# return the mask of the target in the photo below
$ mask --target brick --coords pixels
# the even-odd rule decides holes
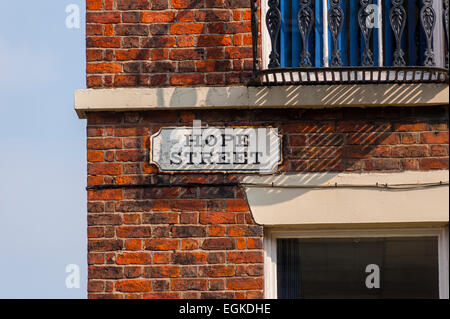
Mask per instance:
[[[248,238],[247,241],[247,248],[250,249],[262,249],[263,247],[263,240],[260,238]]]
[[[245,263],[262,263],[263,261],[263,256],[262,252],[248,251],[232,251],[227,253],[227,259],[228,263],[234,263],[238,264]]]
[[[212,237],[216,236],[220,237],[225,235],[226,231],[226,228],[223,226],[213,225],[208,227],[208,236],[212,236]]]
[[[133,150],[119,151],[120,150],[116,151],[116,161],[121,162],[139,162],[144,161],[144,160],[146,156],[141,150]]]
[[[122,200],[123,198],[122,190],[120,189],[107,189],[103,190],[89,190],[88,193],[88,200]]]
[[[87,76],[86,79],[86,84],[88,88],[97,87],[101,86],[102,84],[102,80],[101,76]]]
[[[151,52],[151,59],[154,61],[164,60],[168,60],[169,58],[169,50],[167,49],[153,49]]]
[[[91,252],[101,252],[112,251],[121,250],[123,246],[123,244],[121,240],[108,239],[90,239],[88,245],[88,250]]]
[[[423,158],[419,160],[420,169],[423,170],[443,169],[448,169],[449,167],[449,159],[447,158]]]
[[[103,1],[101,0],[86,0],[86,9],[89,10],[101,10],[103,7]]]
[[[199,221],[198,215],[200,215],[196,212],[190,213],[192,212],[184,212],[180,213],[180,223],[183,224],[198,224],[198,219]]]
[[[264,274],[264,268],[263,264],[259,264],[254,265],[250,265],[246,267],[246,271],[247,275],[252,276],[263,276]]]
[[[212,266],[203,266],[199,268],[200,276],[205,277],[231,277],[235,275],[235,266],[231,265],[214,265]]]
[[[119,48],[121,44],[121,42],[120,38],[116,37],[87,37],[86,42],[86,47],[89,48],[96,48],[94,47],[103,48]],[[113,72],[108,72],[111,73],[115,73]]]
[[[251,32],[251,23],[249,22],[245,22],[239,21],[241,22],[228,22],[226,25],[226,29],[227,33],[231,34],[240,33],[247,33]]]
[[[152,290],[152,288],[151,281],[147,280],[126,280],[124,281],[120,281],[115,284],[115,287],[117,291],[124,292],[148,292]]]
[[[93,150],[103,150],[114,149],[118,149],[122,148],[122,142],[120,138],[88,138],[87,141],[87,148]]]
[[[134,201],[123,201],[116,203],[116,204],[115,208],[116,212],[146,212],[151,210],[153,206],[151,201],[138,201],[132,200]]]
[[[142,218],[142,222],[145,224],[173,224],[178,222],[178,214],[176,213],[149,213],[147,214],[143,214]]]
[[[370,159],[365,162],[365,169],[368,171],[381,170],[379,171],[386,170],[399,170],[400,168],[400,161],[396,159]]]
[[[138,86],[139,84],[139,77],[135,75],[115,75],[114,78],[114,86],[117,87],[129,87]]]
[[[413,146],[394,146],[392,149],[392,157],[424,157],[428,156],[428,147],[425,145],[417,145]]]
[[[433,156],[448,156],[449,154],[449,149],[448,145],[430,145],[430,155]]]
[[[171,233],[172,237],[184,238],[189,237],[204,237],[206,232],[204,227],[200,226],[172,226],[171,229]]]
[[[157,187],[153,188],[148,188],[144,189],[143,198],[148,199],[170,199],[178,197],[179,193],[178,189],[174,187]]]
[[[235,249],[235,244],[233,239],[229,238],[207,238],[209,239],[205,239],[202,245],[202,249],[209,250],[228,250]]]
[[[142,276],[142,267],[138,266],[125,266],[124,269],[124,277],[127,278],[132,278],[130,279],[138,278]],[[111,286],[111,290],[112,292],[112,288]],[[111,283],[112,285],[112,282]]]
[[[123,221],[122,222],[122,217],[118,214],[89,214],[88,217],[88,225],[121,225]]]
[[[200,60],[204,58],[204,49],[194,48],[196,49],[173,49],[170,54],[170,59],[173,60],[179,60],[183,61],[188,60]]]
[[[418,143],[419,139],[419,135],[416,133],[401,133],[400,135],[401,139],[401,143],[404,144],[414,144]]]
[[[99,238],[104,237],[104,227],[88,227],[88,233],[87,231],[88,237],[89,238]]]
[[[122,238],[137,238],[150,237],[151,235],[151,228],[147,226],[121,226],[116,229],[116,231],[117,237]]]
[[[99,63],[95,64],[87,64],[86,71],[88,73],[100,73],[104,74],[105,73],[117,73],[121,72],[122,68],[120,64],[116,63]]]
[[[117,0],[117,9],[122,10],[142,10],[149,9],[151,0],[131,0],[133,1],[127,0]]]
[[[154,200],[153,203],[153,209],[155,212],[160,211],[169,211],[170,209],[170,202],[167,200]]]
[[[172,254],[172,263],[175,264],[186,265],[205,264],[206,262],[206,253],[202,252],[176,252]]]
[[[195,250],[199,248],[199,244],[197,240],[192,239],[188,238],[189,239],[182,239],[181,242],[181,249],[184,250]]]
[[[169,22],[173,22],[175,17],[175,13],[172,11],[162,11],[164,12],[156,11],[145,11],[141,13],[141,22],[146,23],[158,23]]]
[[[99,49],[94,49],[92,50],[86,50],[86,61],[88,62],[97,61],[101,61],[103,58],[103,51]]]
[[[123,12],[122,15],[122,22],[125,23],[137,23],[141,21],[141,12]]]
[[[348,134],[346,138],[346,143],[350,145],[392,145],[399,144],[400,141],[398,133],[359,133],[357,134]]]
[[[115,26],[115,32],[117,36],[148,36],[149,34],[149,29],[146,25],[138,24],[119,24]]]
[[[88,162],[103,162],[104,160],[104,153],[100,151],[87,151],[87,158]]]
[[[150,264],[151,262],[151,255],[150,253],[140,252],[135,252],[131,253],[129,252],[125,252],[117,255],[116,259],[116,263],[119,265],[140,264]]]
[[[428,126],[427,123],[397,123],[395,124],[394,125],[394,130],[400,132],[407,132],[422,131],[426,131]]]
[[[138,239],[129,239],[125,240],[125,249],[128,250],[135,250],[135,251],[143,249],[142,248],[142,240]]]
[[[175,291],[184,291],[197,290],[202,291],[206,290],[207,284],[207,283],[206,279],[173,279],[171,288]]]
[[[144,299],[179,299],[181,298],[179,293],[175,292],[155,292],[151,293],[144,293],[143,296]]]
[[[205,27],[204,24],[200,23],[175,23],[170,25],[170,34],[175,35],[197,34],[199,34],[203,33]]]
[[[111,23],[115,24],[120,23],[120,12],[87,12],[86,15],[86,22],[89,23],[100,23],[102,24]]]
[[[176,44],[176,39],[175,37],[161,36],[155,36],[148,38],[144,39],[142,43],[142,47],[147,48],[159,48],[157,49],[164,48],[171,48],[175,46]]]
[[[420,142],[424,144],[448,144],[449,142],[449,133],[447,132],[441,132],[435,131],[437,132],[431,132],[421,133],[420,136]]]
[[[176,68],[176,64],[174,62],[162,61],[157,62],[144,63],[143,66],[143,72],[146,73],[169,73],[174,72]]]
[[[175,75],[171,75],[170,78],[170,84],[173,85],[177,86],[196,85],[203,84],[204,82],[204,75],[202,74],[177,74]]]
[[[207,263],[210,264],[221,264],[225,263],[226,259],[226,256],[224,252],[211,252],[207,254]]]
[[[230,11],[228,10],[221,10],[215,9],[211,10],[203,10],[195,11],[195,17],[197,21],[211,22],[224,21],[229,21],[230,19]]]
[[[167,253],[163,252],[161,253],[154,253],[153,256],[153,263],[156,264],[169,264],[170,262],[170,253]]]
[[[116,50],[115,53],[116,58],[118,61],[137,60],[148,60],[150,56],[150,50],[146,49],[129,49],[125,50]]]
[[[88,166],[88,174],[91,175],[121,175],[123,171],[121,164],[117,163],[89,163]],[[119,190],[114,190],[117,191]]]
[[[401,164],[403,169],[406,170],[418,170],[419,168],[419,160],[417,159],[407,158],[403,158],[405,159],[401,159]]]
[[[227,282],[227,288],[231,290],[246,290],[259,289],[263,289],[264,282],[262,278],[229,278]]]
[[[182,0],[181,0],[170,0],[174,9],[196,9],[203,8],[204,6],[203,1]]]
[[[148,239],[144,241],[144,250],[161,251],[174,250],[178,249],[179,245],[179,241],[176,239]]]
[[[180,276],[180,267],[178,266],[152,266],[150,267],[145,267],[144,270],[144,276],[150,278],[176,278]]]
[[[205,213],[201,213],[200,216],[200,223],[203,224],[231,224],[236,223],[236,214],[234,213],[222,212],[209,212]]]
[[[203,47],[210,47],[227,46],[231,45],[231,37],[226,35],[202,35],[198,37],[197,45]]]
[[[88,283],[88,292],[104,292],[105,286],[105,285],[104,281],[102,281],[90,280]]]
[[[174,211],[205,211],[207,208],[207,202],[203,200],[197,200],[191,199],[193,200],[172,200],[171,202],[171,206]]]
[[[190,22],[194,21],[194,11],[188,10],[181,10],[177,12],[176,17],[176,21],[179,22]]]
[[[123,271],[122,267],[108,266],[89,266],[88,269],[88,276],[89,280],[94,279],[118,279],[123,278]]]
[[[249,207],[246,201],[245,200],[237,199],[227,199],[226,202],[226,210],[229,212],[238,212],[249,211]]]
[[[252,51],[250,47],[226,47],[225,50],[225,58],[230,59],[237,59],[252,58]]]

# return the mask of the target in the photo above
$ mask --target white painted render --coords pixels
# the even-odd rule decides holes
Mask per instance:
[[[195,109],[224,109],[228,108],[243,109],[274,108],[320,108],[345,107],[409,106],[436,105],[449,105],[449,88],[448,84],[420,84],[369,84],[365,85],[357,84],[325,85],[295,86],[256,87],[238,86],[214,87],[178,87],[156,88],[125,88],[76,90],[75,95],[75,109],[81,119],[86,117],[86,112],[101,111],[117,111]]]
[[[246,187],[245,190],[252,214],[257,224],[265,225],[298,225],[309,226],[370,224],[371,225],[420,223],[425,224],[447,224],[449,219],[449,186],[444,186],[406,190],[396,190],[356,188],[331,188],[319,189],[273,188],[269,186],[264,188],[260,187]],[[260,183],[280,185],[314,185],[357,184],[413,184],[441,182],[449,182],[449,170],[417,172],[410,171],[395,173],[367,173],[363,174],[347,173],[322,173],[284,174],[273,176],[249,176],[242,179],[244,183]]]

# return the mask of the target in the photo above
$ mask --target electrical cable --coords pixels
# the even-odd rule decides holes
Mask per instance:
[[[152,188],[175,187],[184,187],[188,188],[197,187],[236,187],[259,188],[269,188],[292,189],[320,189],[343,188],[359,188],[374,189],[397,190],[405,190],[425,188],[449,186],[449,181],[438,181],[440,182],[418,183],[405,183],[389,184],[385,183],[367,184],[338,184],[338,183],[323,185],[292,185],[268,183],[243,183],[239,182],[217,183],[169,183],[147,184],[112,184],[94,185],[86,187],[87,190],[114,189],[125,188]]]

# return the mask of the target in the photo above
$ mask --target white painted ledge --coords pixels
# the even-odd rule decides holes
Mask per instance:
[[[238,86],[216,87],[188,87],[89,89],[75,91],[75,110],[80,118],[86,118],[86,112],[103,111],[128,111],[168,109],[189,109],[262,108],[307,108],[350,107],[403,106],[438,105],[449,104],[449,86],[445,84],[375,84],[359,85],[342,84],[340,85],[281,86],[269,87],[254,87]]]
[[[249,187],[245,188],[247,197],[254,219],[258,224],[274,226],[288,225],[320,227],[326,225],[348,226],[365,224],[369,225],[406,224],[448,224],[449,218],[449,187],[444,185],[439,187],[414,189],[408,190],[391,190],[359,188],[327,188],[323,189],[275,188],[268,187],[262,188]],[[248,176],[242,179],[244,183],[292,185],[310,185],[361,184],[409,184],[443,182],[449,182],[449,170],[438,170],[438,171],[387,173],[367,173],[363,174],[347,173],[320,173],[286,174],[271,176]]]

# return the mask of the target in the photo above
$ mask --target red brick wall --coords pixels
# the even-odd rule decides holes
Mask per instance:
[[[237,186],[202,186],[197,183],[230,183],[236,180],[236,176],[219,174],[160,174],[149,162],[149,136],[158,131],[161,126],[187,125],[195,118],[212,125],[267,125],[278,127],[283,137],[283,162],[279,171],[304,172],[349,171],[356,172],[449,169],[448,107],[394,108],[396,107],[363,109],[289,110],[159,111],[120,113],[111,112],[89,113],[87,130],[88,166],[88,198],[89,276],[89,298],[258,298],[263,296],[263,228],[254,223],[242,190]],[[141,184],[172,185],[163,187],[145,187]],[[102,184],[103,189],[94,189]],[[196,183],[190,186],[185,183]]]
[[[87,84],[88,88],[111,87],[148,86],[217,85],[244,83],[250,77],[252,51],[249,0],[87,0],[86,32]]]

